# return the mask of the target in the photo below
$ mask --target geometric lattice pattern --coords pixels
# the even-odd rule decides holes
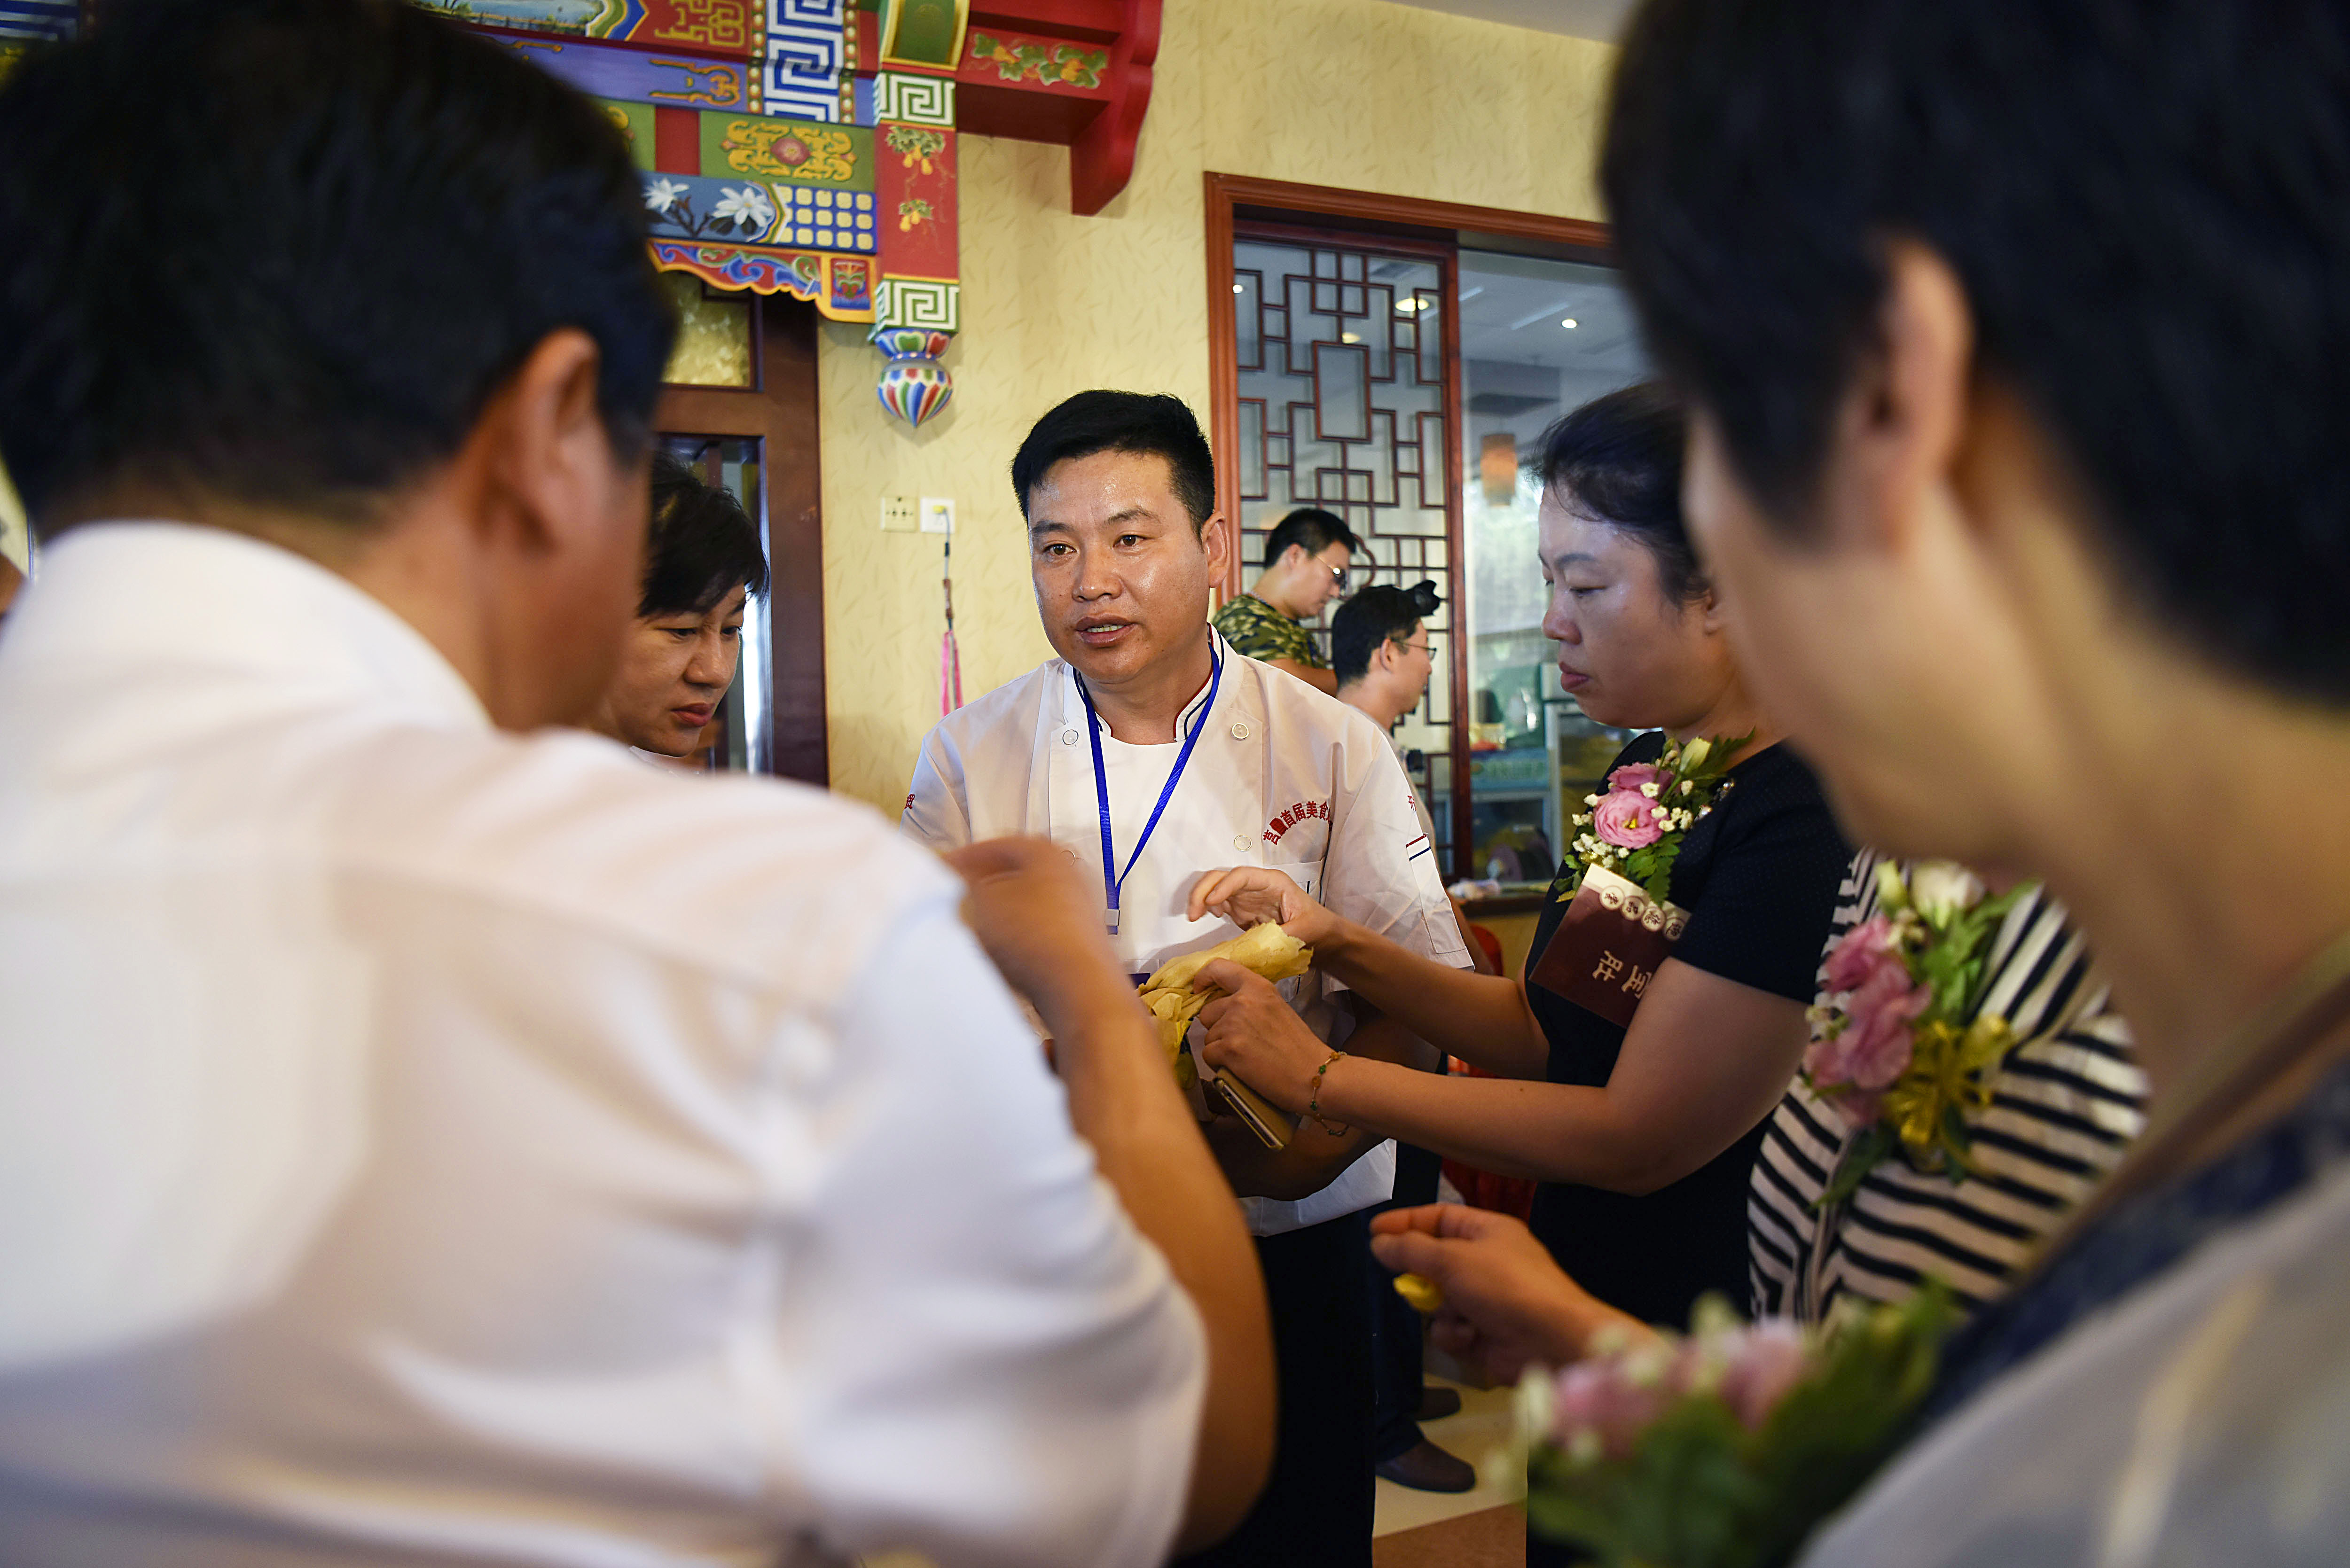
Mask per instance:
[[[843,81],[852,72],[847,39],[847,0],[769,0],[763,80],[763,109],[768,114],[831,123],[843,120]]]
[[[959,284],[941,279],[885,278],[875,290],[876,320],[879,324],[954,333],[959,330]]]
[[[1312,504],[1339,514],[1369,546],[1370,562],[1357,556],[1347,591],[1374,581],[1403,587],[1433,578],[1445,602],[1428,624],[1439,645],[1435,673],[1419,711],[1407,719],[1399,743],[1428,753],[1427,793],[1441,844],[1451,836],[1451,725],[1457,706],[1449,638],[1459,618],[1455,510],[1446,479],[1450,434],[1444,414],[1443,269],[1434,259],[1362,245],[1244,234],[1236,241],[1234,259],[1240,520],[1246,584],[1260,566],[1268,533],[1290,510]],[[1326,627],[1312,628],[1327,655]]]
[[[873,79],[873,114],[875,120],[920,124],[951,129],[954,125],[954,83],[951,79],[894,72],[881,72]]]
[[[802,186],[770,186],[779,198],[780,229],[770,243],[871,254],[877,246],[872,192],[814,190]]]

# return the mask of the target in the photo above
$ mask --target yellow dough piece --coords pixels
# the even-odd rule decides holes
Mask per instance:
[[[1432,1315],[1441,1308],[1444,1298],[1440,1287],[1432,1280],[1412,1273],[1404,1273],[1397,1276],[1392,1282],[1395,1290],[1413,1310],[1424,1315]]]
[[[1140,998],[1158,1021],[1161,1042],[1179,1077],[1187,1063],[1181,1047],[1190,1024],[1205,1004],[1218,993],[1212,989],[1197,992],[1190,988],[1193,979],[1209,961],[1227,959],[1273,982],[1305,973],[1311,966],[1312,950],[1284,931],[1279,924],[1268,921],[1211,949],[1173,959],[1143,982]]]

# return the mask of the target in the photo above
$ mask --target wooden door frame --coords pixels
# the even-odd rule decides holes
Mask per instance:
[[[1242,592],[1244,565],[1241,559],[1236,318],[1232,296],[1234,240],[1243,223],[1258,223],[1326,231],[1334,239],[1434,243],[1456,255],[1461,249],[1491,250],[1613,265],[1612,230],[1607,224],[1583,220],[1208,171],[1203,175],[1211,390],[1211,441],[1217,461],[1217,501],[1236,543],[1222,589],[1227,597]],[[1469,672],[1470,571],[1461,523],[1463,471],[1457,269],[1443,294],[1444,323],[1448,553],[1455,566],[1456,612],[1450,673],[1452,695],[1452,875],[1461,875],[1471,835]]]
[[[746,389],[664,385],[655,416],[655,431],[760,440],[761,463],[758,524],[766,545],[771,574],[767,605],[770,651],[768,754],[774,774],[829,788],[825,654],[816,316],[813,306],[785,296],[752,296],[754,387]]]

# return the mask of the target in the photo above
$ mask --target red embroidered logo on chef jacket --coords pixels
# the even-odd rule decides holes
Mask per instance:
[[[1300,802],[1293,805],[1272,818],[1263,836],[1267,844],[1278,844],[1286,832],[1299,822],[1314,819],[1330,820],[1330,808],[1326,802]]]

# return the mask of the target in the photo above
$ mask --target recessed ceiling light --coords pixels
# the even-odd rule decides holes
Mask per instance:
[[[1574,329],[1579,326],[1575,318],[1569,317],[1562,320],[1561,324],[1564,328]]]
[[[1245,293],[1245,283],[1236,282],[1232,286],[1232,292],[1237,295]]]
[[[1419,311],[1426,303],[1415,297],[1397,301],[1396,308],[1399,313],[1411,314]]]
[[[1361,340],[1357,334],[1351,332],[1344,332],[1341,337],[1341,343],[1350,345],[1359,344]]]

